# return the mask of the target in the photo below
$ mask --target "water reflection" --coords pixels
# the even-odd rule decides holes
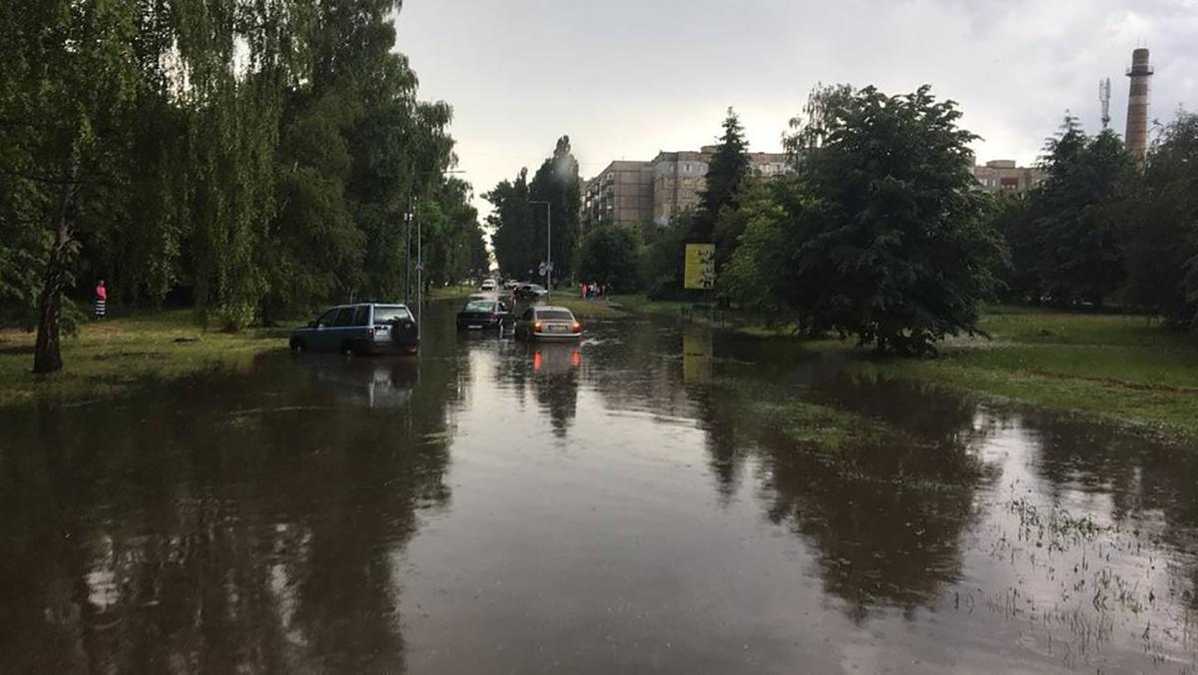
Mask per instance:
[[[259,360],[251,374],[215,374],[172,388],[83,411],[51,409],[4,418],[7,449],[0,456],[0,537],[7,543],[0,564],[0,660],[8,672],[291,671],[318,668],[355,672],[404,670],[404,644],[397,613],[403,580],[395,575],[393,557],[415,530],[417,508],[448,504],[450,492],[444,480],[450,387],[441,386],[460,365],[452,361],[296,361],[279,355]],[[378,417],[370,409],[397,409],[401,413]]]
[[[210,670],[306,672],[618,671],[733,672],[882,670],[996,671],[1193,669],[1198,608],[1198,454],[1159,445],[1141,435],[1017,407],[989,405],[856,367],[785,341],[752,339],[665,320],[591,321],[583,344],[525,345],[500,336],[457,336],[448,306],[428,310],[423,353],[416,359],[262,358],[249,374],[215,373],[128,399],[84,407],[3,413],[0,475],[0,670],[22,672]],[[796,400],[828,407],[887,430],[862,442],[797,441],[783,403]]]

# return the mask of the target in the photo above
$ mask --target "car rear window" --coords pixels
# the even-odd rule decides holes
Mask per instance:
[[[494,311],[495,305],[494,301],[470,301],[465,306],[464,311],[469,312],[482,312],[489,313]]]
[[[563,310],[541,310],[537,312],[537,318],[545,320],[554,320],[573,321],[574,317],[569,311]]]
[[[374,321],[376,325],[385,324],[389,323],[395,320],[407,320],[412,317],[406,307],[388,307],[376,306],[374,312]]]

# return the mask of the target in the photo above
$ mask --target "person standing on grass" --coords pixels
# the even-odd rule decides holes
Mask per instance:
[[[104,279],[100,279],[95,289],[95,319],[103,319],[106,315],[107,290]]]

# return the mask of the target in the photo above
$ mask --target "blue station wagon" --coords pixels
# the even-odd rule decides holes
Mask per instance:
[[[359,303],[333,307],[305,327],[293,331],[290,340],[290,348],[294,351],[333,352],[355,354],[416,353],[419,343],[419,333],[415,319],[404,304]]]

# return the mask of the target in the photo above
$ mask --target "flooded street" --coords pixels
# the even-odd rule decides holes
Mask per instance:
[[[436,304],[428,314],[421,356],[373,359],[269,354],[248,374],[215,373],[116,401],[0,415],[0,670],[7,672],[713,672],[1198,672],[1198,455],[1084,421],[961,398],[858,370],[784,342],[758,340],[658,319],[592,321],[583,344],[531,347],[492,335],[456,335],[452,304]],[[797,444],[759,404],[792,399],[821,403],[887,425],[896,433],[869,447]]]

